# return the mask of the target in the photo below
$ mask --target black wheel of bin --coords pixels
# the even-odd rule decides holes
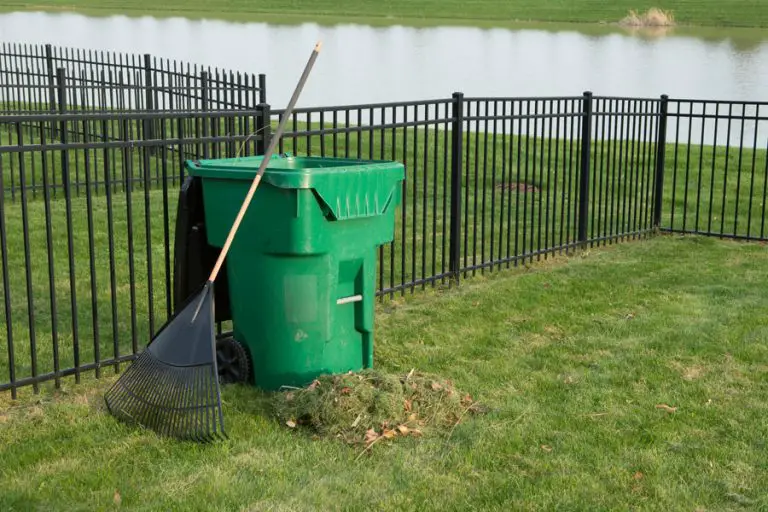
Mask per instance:
[[[223,385],[238,383],[244,383],[250,381],[251,367],[251,363],[248,351],[243,344],[232,337],[226,337],[216,340],[216,352],[219,382]]]

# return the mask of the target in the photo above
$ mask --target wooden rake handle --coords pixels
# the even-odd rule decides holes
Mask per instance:
[[[259,184],[273,152],[283,132],[300,93],[308,77],[310,71],[320,51],[322,43],[318,42],[313,50],[302,74],[286,109],[283,114],[276,132],[271,138],[269,145],[247,195],[234,222],[216,263],[209,277],[208,281],[213,282],[216,278],[219,272],[236,233],[255,192]],[[268,118],[265,122],[269,122]]]

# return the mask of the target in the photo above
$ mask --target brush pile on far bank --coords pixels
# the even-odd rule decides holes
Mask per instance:
[[[670,11],[666,11],[656,8],[650,8],[645,14],[638,14],[635,10],[630,10],[629,14],[619,22],[620,25],[632,27],[667,27],[675,25],[673,13]]]

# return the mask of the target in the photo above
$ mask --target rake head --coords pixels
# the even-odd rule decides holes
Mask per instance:
[[[226,438],[221,403],[215,345],[213,298],[213,283],[209,281],[198,294],[191,297],[186,304],[157,334],[145,349],[105,395],[107,407],[111,414],[120,420],[149,428],[161,435],[200,442],[206,442]]]

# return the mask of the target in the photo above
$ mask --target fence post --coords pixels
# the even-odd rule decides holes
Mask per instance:
[[[56,110],[56,90],[54,73],[52,45],[47,43],[45,46],[45,52],[47,72],[49,87],[49,102],[51,111]]]
[[[451,161],[451,179],[450,228],[450,247],[449,270],[458,285],[460,281],[461,257],[461,198],[462,176],[461,168],[463,151],[462,145],[463,141],[463,132],[464,116],[463,112],[464,96],[462,92],[454,92],[452,98],[452,116],[453,120],[451,134],[452,138]]]
[[[589,91],[584,92],[582,120],[581,147],[580,185],[579,196],[578,233],[578,239],[583,247],[587,240],[588,209],[589,197],[589,177],[591,150],[592,93]]]
[[[49,97],[49,107],[51,112],[56,111],[56,96],[57,92],[56,79],[56,74],[54,70],[52,44],[45,44],[45,50],[46,64],[48,81]],[[51,124],[51,137],[54,139],[58,138],[58,131],[54,123]]]
[[[266,74],[259,74],[259,104],[267,104],[266,85]]]
[[[257,116],[255,129],[258,135],[256,138],[256,155],[264,155],[271,139],[271,126],[270,122],[271,118],[271,108],[269,104],[265,103],[260,103],[257,107]]]
[[[150,112],[155,110],[153,92],[153,78],[151,60],[151,54],[144,54],[144,70],[145,78],[144,82],[145,88],[145,111]],[[145,140],[150,140],[155,139],[155,119],[146,118],[144,122],[144,136]],[[155,154],[157,149],[153,146],[146,148],[149,152],[149,154]]]
[[[62,115],[67,114],[67,100],[66,71],[63,67],[56,68],[57,93],[58,113]],[[61,170],[62,186],[66,197],[69,193],[70,181],[69,157],[67,149],[62,149],[61,154]],[[65,145],[69,143],[67,120],[61,119],[57,128],[60,133],[60,142]]]
[[[660,105],[660,112],[657,144],[655,178],[655,187],[654,191],[655,197],[653,215],[653,228],[659,229],[661,221],[661,217],[663,201],[663,190],[665,166],[666,148],[666,142],[668,103],[668,96],[665,94],[661,96]]]
[[[209,76],[208,72],[202,71],[200,76],[201,84],[201,109],[204,113],[209,110],[209,83]],[[201,120],[202,124],[202,136],[206,139],[209,135],[209,119],[203,115]],[[209,143],[205,141],[202,142],[203,158],[208,159],[209,157]]]

